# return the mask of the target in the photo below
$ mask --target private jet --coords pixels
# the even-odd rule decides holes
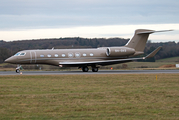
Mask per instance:
[[[155,56],[154,55],[161,49],[161,45],[151,53],[145,57],[134,57],[144,54],[144,49],[147,41],[150,34],[157,32],[159,32],[172,31],[170,30],[157,31],[151,30],[143,29],[139,29],[135,31],[133,38],[129,40],[127,44],[124,46],[107,47],[103,47],[88,49],[57,49],[51,48],[53,49],[32,50],[24,50],[17,53],[9,58],[5,60],[6,63],[17,64],[16,72],[19,73],[22,64],[44,64],[53,65],[61,67],[76,67],[81,68],[83,72],[87,72],[89,71],[89,67],[91,67],[93,72],[98,72],[98,68],[101,66],[111,65],[116,64],[123,63],[150,58]]]

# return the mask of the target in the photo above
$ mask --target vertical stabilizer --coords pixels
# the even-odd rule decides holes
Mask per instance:
[[[166,30],[158,31],[143,29],[139,29],[137,30],[136,30],[134,35],[132,39],[130,40],[129,41],[125,46],[131,48],[135,49],[135,51],[140,53],[141,51],[141,54],[144,50],[146,43],[148,39],[150,33],[151,34],[157,32],[161,32],[174,31],[172,30]]]
[[[139,29],[137,30],[136,30],[134,35],[132,39],[130,40],[129,41],[125,46],[131,48],[135,49],[135,51],[142,52],[144,51],[145,46],[148,39],[149,35],[150,34],[156,31],[144,29]]]

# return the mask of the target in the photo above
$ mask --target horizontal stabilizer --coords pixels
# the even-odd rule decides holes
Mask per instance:
[[[160,46],[151,53],[145,57],[145,59],[154,57],[157,52],[163,47],[161,46]]]
[[[174,31],[172,30],[164,30],[158,31],[151,30],[147,31],[141,32],[136,33],[139,35],[142,34],[151,34],[157,32],[163,32]]]

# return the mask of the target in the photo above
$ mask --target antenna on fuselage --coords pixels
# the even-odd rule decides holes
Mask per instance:
[[[54,50],[54,47],[51,49]]]

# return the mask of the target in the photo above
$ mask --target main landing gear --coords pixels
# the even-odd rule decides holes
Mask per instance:
[[[84,67],[82,67],[82,71],[84,72],[88,72],[89,68],[86,66]]]
[[[92,70],[94,72],[98,72],[98,67],[93,67]]]
[[[84,72],[88,72],[89,70],[90,69],[86,66],[84,67],[82,67],[82,71]],[[92,67],[92,72],[98,72],[98,67]]]

